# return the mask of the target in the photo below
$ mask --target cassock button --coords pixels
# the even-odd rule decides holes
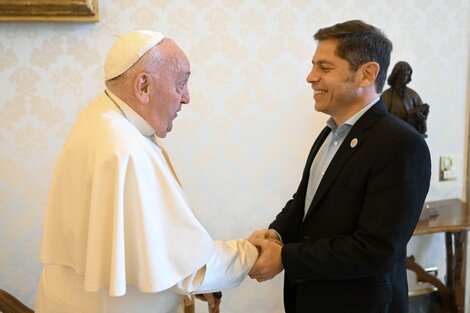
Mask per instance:
[[[350,147],[352,148],[356,147],[357,143],[358,145],[358,140],[357,138],[353,138],[350,143]]]

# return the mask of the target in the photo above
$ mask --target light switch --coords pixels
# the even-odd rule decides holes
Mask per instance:
[[[440,181],[455,180],[456,180],[457,176],[456,162],[455,157],[454,155],[449,155],[445,156],[441,156],[440,158],[440,162],[439,179]]]

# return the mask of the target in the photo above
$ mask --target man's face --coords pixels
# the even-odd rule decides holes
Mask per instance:
[[[344,117],[349,117],[352,106],[358,99],[358,79],[357,71],[352,73],[348,61],[337,56],[335,52],[337,44],[337,40],[321,40],[318,45],[314,54],[312,61],[313,66],[307,78],[307,82],[310,83],[314,91],[315,109],[320,112],[330,115],[334,118],[337,123],[340,121],[345,122]]]
[[[182,104],[187,104],[190,100],[188,85],[188,81],[190,74],[190,66],[187,58],[182,51],[177,48],[171,57],[171,61],[167,62],[161,68],[157,69],[158,74],[151,75],[152,92],[150,94],[150,124],[153,126],[158,137],[163,138],[172,130],[173,125],[173,121],[176,117],[178,112],[181,110]]]

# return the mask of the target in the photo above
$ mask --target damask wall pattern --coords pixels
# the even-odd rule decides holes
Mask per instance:
[[[411,85],[431,107],[428,123],[428,143],[433,157],[433,174],[428,201],[464,196],[464,163],[470,40],[470,2],[462,0],[220,0],[100,0],[100,22],[91,24],[69,23],[1,23],[0,29],[0,285],[33,308],[40,270],[39,251],[43,212],[55,162],[65,139],[79,113],[104,88],[102,67],[107,51],[118,34],[137,29],[152,29],[160,31],[176,40],[187,53],[190,60],[192,73],[190,81],[191,103],[184,107],[165,143],[196,214],[215,239],[230,239],[248,236],[253,229],[266,227],[296,189],[308,151],[315,137],[324,126],[326,117],[313,109],[312,91],[305,81],[315,46],[312,36],[317,29],[350,19],[361,19],[382,28],[394,43],[392,64],[404,59],[412,65],[414,72]],[[238,289],[224,291],[222,310],[229,313],[250,312],[267,313],[282,312],[282,274],[273,280],[262,284],[246,279]],[[458,176],[456,181],[438,182],[438,156],[452,154],[458,157]],[[412,239],[409,249],[419,259],[436,261],[439,257],[426,258],[430,246],[441,247],[436,239]],[[198,304],[197,312],[207,312],[204,304]],[[445,266],[441,257],[439,265]]]

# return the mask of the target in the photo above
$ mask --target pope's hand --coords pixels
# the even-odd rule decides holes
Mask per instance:
[[[255,237],[250,236],[248,241],[257,247],[260,252],[259,256],[255,264],[252,268],[249,273],[250,278],[255,279],[259,282],[262,282],[273,278],[283,270],[282,257],[281,259],[282,244],[269,239],[263,239]]]
[[[196,297],[197,298],[200,300],[208,302],[208,306],[209,310],[210,313],[220,313],[220,308],[221,300],[220,298],[216,298],[213,293],[207,293],[205,294],[197,294]]]
[[[248,239],[250,242],[250,239],[254,238],[265,239],[281,244],[280,238],[278,236],[276,232],[270,229],[259,229],[261,230],[256,230],[252,233]]]

